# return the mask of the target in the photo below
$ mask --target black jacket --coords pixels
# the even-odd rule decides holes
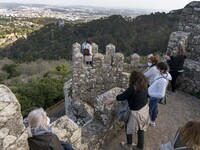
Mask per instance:
[[[58,138],[55,134],[49,132],[47,133],[43,133],[45,134],[35,136],[28,138],[28,142],[30,150],[64,150],[64,148],[61,144]]]
[[[147,90],[141,91],[136,91],[134,87],[135,86],[130,86],[128,89],[121,94],[117,95],[116,99],[119,101],[128,100],[129,106],[131,110],[135,110],[135,111],[139,110],[147,104]]]
[[[176,55],[178,56],[170,57],[171,59],[167,62],[170,68],[170,71],[174,71],[183,70],[183,67],[186,56],[182,55]]]

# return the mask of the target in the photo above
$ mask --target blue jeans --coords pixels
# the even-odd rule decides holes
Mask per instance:
[[[149,98],[149,113],[151,121],[155,121],[157,116],[158,110],[158,103],[160,100],[160,98],[150,97]]]

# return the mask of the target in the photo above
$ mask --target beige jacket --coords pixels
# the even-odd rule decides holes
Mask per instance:
[[[148,127],[150,118],[149,117],[149,107],[148,102],[144,107],[137,111],[133,111],[132,109],[127,125],[127,134],[132,134],[134,131],[137,132],[139,128],[142,130],[146,131],[147,127]]]

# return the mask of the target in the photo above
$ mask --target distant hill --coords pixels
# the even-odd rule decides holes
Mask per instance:
[[[165,52],[167,47],[169,36],[173,31],[177,30],[178,22],[178,17],[177,12],[168,14],[164,13],[153,13],[149,15],[145,15],[139,16],[134,19],[128,18],[124,18],[119,15],[114,15],[109,17],[91,21],[87,23],[71,24],[67,22],[64,27],[60,28],[55,24],[50,24],[46,25],[39,30],[28,35],[27,39],[23,38],[20,39],[11,45],[2,50],[1,51],[0,55],[4,56],[21,61],[27,61],[39,59],[61,59],[59,58],[71,59],[72,48],[71,48],[73,43],[77,42],[82,43],[85,39],[89,38],[99,46],[99,51],[104,53],[106,44],[113,43],[116,47],[116,51],[121,52],[126,55],[129,55],[133,53],[144,54],[155,52]]]

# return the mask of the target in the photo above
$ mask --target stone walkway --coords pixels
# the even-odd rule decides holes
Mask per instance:
[[[165,143],[173,139],[174,136],[177,129],[188,121],[195,120],[200,121],[200,99],[198,99],[182,92],[178,91],[177,93],[169,95],[167,104],[165,105],[159,105],[159,112],[158,117],[156,123],[156,127],[151,127],[151,125],[145,133],[145,146],[144,150],[159,150],[160,144]],[[119,144],[121,141],[125,141],[125,137],[124,130],[122,130],[120,134],[111,141],[102,146],[103,147],[99,150],[123,150]],[[133,142],[136,143],[137,137],[136,139],[136,135],[134,135],[133,138]]]

